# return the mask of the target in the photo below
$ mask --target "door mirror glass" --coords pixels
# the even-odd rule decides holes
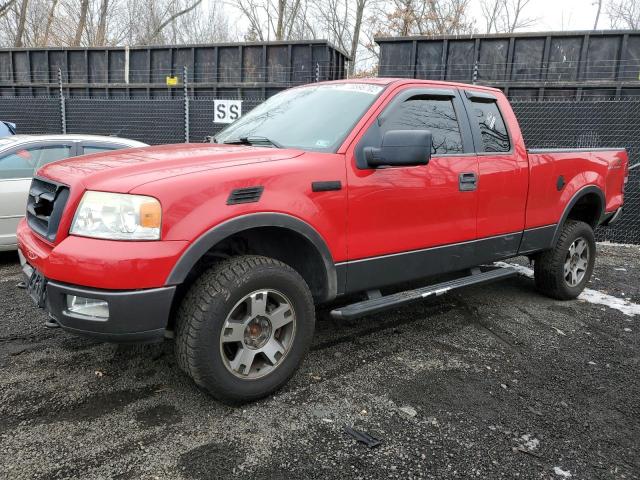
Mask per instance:
[[[382,140],[382,144],[380,148],[370,147],[364,147],[364,154],[367,164],[371,168],[375,168],[387,166],[408,166],[427,165],[430,159],[432,148],[432,135],[430,131],[426,130],[391,130],[384,133]]]

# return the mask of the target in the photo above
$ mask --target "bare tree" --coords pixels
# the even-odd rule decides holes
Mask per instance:
[[[365,10],[378,1],[376,0],[357,0],[353,1],[345,0],[327,0],[318,4],[313,16],[319,24],[319,28],[323,37],[326,38],[348,54],[351,59],[348,70],[349,76],[353,75],[358,57],[358,51],[360,47],[360,40],[362,27],[365,16]]]
[[[367,5],[367,0],[357,0],[356,3],[355,19],[352,36],[351,47],[349,53],[350,57],[349,70],[349,76],[352,76],[354,72],[357,59],[357,53],[360,41],[360,33],[365,9]]]
[[[302,39],[309,35],[306,29],[310,24],[307,18],[308,9],[306,0],[236,0],[231,3],[249,22],[249,29],[244,37],[248,40],[258,40],[262,41],[275,40]]]
[[[99,46],[105,45],[106,36],[107,20],[109,8],[109,0],[101,0],[101,4],[100,9],[98,25],[94,45]]]
[[[82,38],[83,31],[85,30],[88,10],[89,6],[89,0],[81,0],[79,20],[77,25],[73,42],[71,46],[80,46]]]
[[[602,7],[602,0],[596,0],[594,4],[598,6],[597,7],[596,15],[594,23],[593,30],[597,30],[598,25]]]
[[[537,19],[524,16],[524,10],[531,2],[531,0],[504,0],[504,19],[505,17],[507,32],[512,33],[519,29],[525,28],[534,25],[537,21]]]
[[[481,0],[480,6],[481,10],[485,23],[485,34],[493,33],[498,31],[498,21],[501,13],[503,9],[503,0]]]
[[[532,26],[539,20],[536,18],[525,16],[524,10],[530,5],[532,0],[482,0],[481,5],[481,10],[485,21],[486,33],[492,33],[507,32],[512,33],[518,30]]]
[[[19,13],[17,28],[15,38],[14,47],[23,47],[23,38],[25,30],[26,21],[28,4],[28,0],[22,0],[22,1]]]
[[[389,36],[398,35],[403,36],[417,34],[422,35],[455,34],[471,33],[473,29],[473,21],[468,17],[468,12],[470,0],[393,0],[382,17],[377,19],[378,23],[379,34]]]
[[[43,38],[41,44],[43,46],[49,45],[49,41],[51,30],[52,25],[55,18],[55,14],[57,5],[59,0],[52,0],[50,8],[47,16],[47,20],[46,24]]]
[[[611,27],[618,29],[630,29],[635,30],[640,28],[640,3],[636,0],[611,0],[607,8],[607,14],[610,20]]]
[[[148,37],[148,41],[155,41],[162,30],[172,23],[176,21],[176,19],[192,11],[199,5],[202,3],[202,0],[195,0],[192,4],[182,9],[172,13],[154,29],[150,33]]]
[[[1,3],[0,4],[0,17],[2,17],[8,13],[9,12],[9,8],[15,3],[15,0],[8,0]]]

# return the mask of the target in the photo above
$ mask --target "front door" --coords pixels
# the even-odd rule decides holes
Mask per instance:
[[[399,92],[371,125],[356,146],[347,152],[348,196],[348,234],[347,291],[358,291],[422,277],[466,267],[467,243],[476,239],[477,186],[478,165],[467,117],[457,90],[448,88],[423,88],[409,87]],[[367,146],[379,147],[384,133],[391,130],[415,130],[430,130],[433,138],[432,157],[427,165],[404,167],[368,168],[363,160],[362,149]]]

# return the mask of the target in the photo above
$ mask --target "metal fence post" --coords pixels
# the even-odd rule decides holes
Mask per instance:
[[[189,117],[189,110],[190,104],[189,106],[188,85],[188,79],[187,75],[188,73],[188,69],[186,65],[183,68],[183,77],[184,99],[184,110],[185,132],[185,143],[189,143],[190,139],[190,135],[189,126],[190,122]]]
[[[64,95],[63,91],[62,80],[62,73],[60,68],[58,68],[59,96],[60,94],[60,111],[61,119],[62,133],[65,134],[67,133],[66,122],[66,104]]]
[[[472,84],[476,84],[478,79],[478,61],[476,60],[473,65],[473,69]]]

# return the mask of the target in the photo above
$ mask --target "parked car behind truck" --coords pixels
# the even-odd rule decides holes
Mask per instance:
[[[16,230],[19,220],[24,217],[28,194],[34,172],[46,164],[74,156],[93,153],[110,151],[123,148],[129,148],[146,146],[146,144],[133,140],[114,137],[105,137],[89,135],[50,135],[17,135],[0,139],[0,251],[16,250]]]
[[[14,123],[3,121],[0,120],[0,138],[15,135],[16,133],[16,126]]]
[[[31,296],[66,330],[110,341],[153,341],[174,336],[178,362],[197,384],[224,402],[240,402],[259,398],[280,388],[293,374],[310,346],[315,320],[314,304],[365,291],[364,300],[332,310],[337,319],[373,313],[471,284],[508,277],[513,271],[478,266],[524,254],[534,261],[536,287],[555,299],[573,299],[583,290],[592,273],[595,256],[594,227],[614,221],[621,212],[628,169],[626,152],[621,149],[573,150],[526,150],[516,118],[505,96],[498,90],[480,86],[401,79],[362,79],[309,85],[280,92],[217,135],[218,145],[171,145],[71,159],[41,168],[31,186],[27,216],[19,225],[18,242]],[[380,295],[383,287],[450,272],[460,273],[456,279],[393,295]]]

